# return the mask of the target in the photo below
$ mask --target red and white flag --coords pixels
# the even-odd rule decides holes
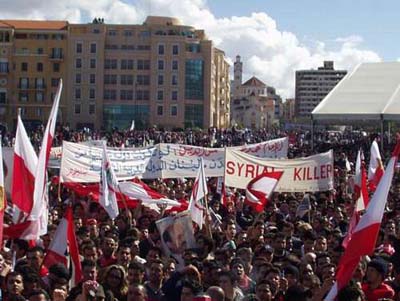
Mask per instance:
[[[4,175],[3,163],[2,146],[2,137],[0,134],[0,249],[2,245],[3,235],[3,227],[4,215],[4,211],[6,207],[6,196],[5,192]]]
[[[35,179],[33,199],[33,206],[28,219],[34,221],[39,221],[40,225],[39,235],[43,235],[47,233],[48,215],[47,181],[47,166],[54,137],[58,110],[63,86],[62,79],[60,79],[57,91],[54,99],[53,104],[45,130],[39,155],[38,162],[35,173]]]
[[[275,171],[273,172],[265,172],[257,176],[249,182],[246,188],[246,195],[245,202],[253,208],[258,212],[262,212],[270,196],[274,190],[278,183],[284,171]]]
[[[35,179],[35,175],[38,159],[36,154],[27,134],[20,116],[18,114],[17,121],[17,127],[14,150],[13,170],[12,189],[12,200],[14,207],[14,218],[15,216],[14,222],[20,221],[22,216],[26,217],[30,214],[33,207],[33,199]]]
[[[206,204],[207,200],[205,199],[208,193],[208,190],[205,176],[203,159],[201,158],[200,166],[194,183],[192,189],[192,193],[190,199],[189,205],[189,209],[192,219],[192,221],[198,224],[200,231],[205,221],[204,216],[204,212],[206,209]]]
[[[370,155],[370,160],[369,164],[368,173],[369,188],[371,191],[375,191],[376,187],[377,187],[382,176],[383,176],[384,170],[378,144],[376,140],[376,139],[372,142],[371,146]]]
[[[351,219],[350,218],[347,234],[342,243],[343,248],[347,248],[348,243],[350,240],[355,228],[359,221],[361,216],[361,212],[367,208],[369,202],[369,198],[367,184],[367,176],[363,154],[361,150],[359,150],[356,161],[355,177],[354,186],[354,193],[355,205]]]
[[[400,142],[398,142],[384,174],[367,208],[366,212],[361,218],[354,231],[346,249],[345,252],[339,262],[336,275],[336,281],[325,299],[327,301],[331,301],[335,299],[339,290],[346,286],[349,281],[352,277],[353,273],[359,262],[362,256],[370,255],[374,252],[375,246],[386,204],[393,177],[394,171],[400,152]]]
[[[81,280],[83,275],[79,255],[79,251],[75,234],[72,207],[68,206],[65,216],[60,222],[54,235],[54,237],[50,244],[49,248],[44,259],[43,264],[48,269],[54,264],[59,263],[63,263],[67,268],[71,262],[72,275],[71,279],[72,283],[71,287],[73,287]]]
[[[102,167],[100,173],[100,197],[99,202],[109,215],[111,219],[115,219],[119,213],[118,205],[116,193],[118,190],[118,181],[111,166],[111,163],[106,150],[106,145],[104,141],[103,146]]]

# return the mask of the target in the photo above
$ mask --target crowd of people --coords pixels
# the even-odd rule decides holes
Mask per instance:
[[[262,301],[322,301],[334,283],[336,268],[345,249],[342,245],[355,204],[349,178],[353,172],[358,148],[363,147],[367,159],[372,137],[377,136],[363,132],[333,133],[325,131],[317,132],[314,137],[315,145],[311,148],[310,133],[302,131],[265,130],[211,129],[207,131],[188,131],[177,132],[156,130],[99,132],[86,130],[73,132],[67,127],[58,127],[54,145],[60,145],[63,140],[78,142],[107,139],[109,146],[118,147],[144,146],[163,142],[215,147],[249,144],[285,136],[290,136],[289,158],[305,156],[333,148],[335,159],[335,190],[310,194],[311,210],[303,216],[299,216],[297,210],[304,197],[303,193],[275,193],[260,214],[245,203],[245,192],[239,189],[227,188],[225,197],[218,192],[216,178],[208,178],[209,193],[207,199],[208,205],[218,218],[218,222],[201,230],[195,226],[196,247],[183,251],[183,264],[166,255],[162,247],[160,235],[155,222],[167,216],[176,214],[175,210],[151,210],[142,203],[134,208],[122,210],[116,220],[111,220],[101,206],[89,196],[80,197],[63,185],[51,184],[48,233],[36,244],[19,239],[5,240],[0,258],[0,273],[3,278],[1,296],[2,300],[57,301],[183,301],[202,300],[225,301],[255,300]],[[338,293],[338,301],[364,300],[368,301],[389,300],[400,301],[400,174],[396,171],[374,254],[361,260],[350,283]],[[71,271],[61,262],[46,269],[42,264],[57,227],[64,214],[68,203],[72,205],[83,274],[83,279],[78,283],[72,283]],[[145,182],[153,189],[171,199],[181,202],[189,201],[195,179],[153,179]],[[387,159],[394,142],[382,137],[385,141],[382,157]],[[38,147],[41,141],[41,129],[31,134],[32,144]],[[13,146],[13,139],[10,134],[3,136],[3,145]],[[5,215],[5,224],[12,223],[12,216]],[[348,170],[347,161],[351,162],[352,171]],[[222,204],[223,196],[228,200]]]

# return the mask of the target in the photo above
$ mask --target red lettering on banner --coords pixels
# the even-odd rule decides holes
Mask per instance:
[[[301,180],[300,173],[302,169],[303,168],[295,168],[294,171],[294,179],[293,179],[294,181],[299,180]]]
[[[254,178],[254,171],[255,167],[256,166],[247,164],[246,167],[246,175],[244,176],[248,177],[251,176],[249,177]]]
[[[241,176],[241,172],[245,164],[244,163],[242,164],[238,163],[238,176]]]
[[[317,167],[314,167],[314,178],[315,180],[319,180],[320,178],[317,171]]]
[[[227,164],[227,171],[226,169],[227,174],[231,175],[234,174],[235,170],[235,163],[231,161],[228,161]]]
[[[333,166],[330,164],[329,164],[325,167],[327,167],[327,178],[331,177],[332,175],[333,170]]]
[[[325,165],[315,166],[314,168],[310,167],[306,167],[294,168],[294,172],[293,179],[295,181],[306,181],[315,180],[326,179],[332,176],[333,168],[331,164],[329,164]]]
[[[320,171],[321,179],[325,179],[326,178],[325,169],[326,165],[321,165]]]

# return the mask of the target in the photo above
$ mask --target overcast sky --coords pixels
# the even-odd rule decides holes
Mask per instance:
[[[362,62],[391,61],[400,59],[398,50],[400,31],[399,21],[400,1],[392,0],[379,1],[365,0],[337,0],[333,1],[315,0],[181,0],[132,0],[128,1],[116,0],[0,0],[0,18],[61,19],[74,23],[81,22],[89,22],[95,17],[103,17],[106,23],[142,23],[147,15],[162,15],[178,17],[186,24],[205,30],[207,35],[212,39],[217,47],[225,51],[229,62],[233,62],[236,55],[241,55],[244,63],[244,80],[253,75],[257,76],[267,84],[275,87],[284,98],[294,96],[294,70],[316,68],[322,64],[323,60],[335,60],[335,68],[350,70]]]

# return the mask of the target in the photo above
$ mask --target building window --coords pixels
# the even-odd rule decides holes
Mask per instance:
[[[24,62],[22,63],[21,64],[21,71],[28,71],[28,63]]]
[[[44,102],[44,93],[42,92],[36,92],[36,102]]]
[[[204,100],[204,61],[201,59],[191,59],[186,61],[185,70],[185,98],[189,99]]]
[[[172,91],[171,94],[171,100],[173,101],[177,101],[178,99],[178,91]]]
[[[91,69],[95,69],[96,67],[96,59],[90,59],[90,67]]]
[[[78,69],[82,68],[82,59],[81,58],[77,58],[75,62],[75,67]]]
[[[90,74],[90,84],[95,84],[96,82],[96,75],[94,74]]]
[[[27,102],[29,101],[29,97],[27,92],[20,92],[19,95],[19,101],[22,102]]]
[[[162,116],[163,114],[163,106],[162,105],[158,105],[157,108],[157,114],[158,116]]]
[[[43,113],[43,112],[42,108],[36,108],[35,111],[37,117],[41,117]]]
[[[173,60],[172,63],[172,70],[177,71],[178,69],[178,61],[177,60]]]
[[[29,78],[20,78],[20,88],[23,89],[28,89],[29,87]]]
[[[150,70],[150,60],[137,60],[137,70]]]
[[[93,104],[89,104],[89,115],[94,115],[95,113],[95,105]]]
[[[105,74],[104,77],[104,84],[108,84],[113,85],[117,84],[117,75],[113,74]]]
[[[117,96],[116,90],[104,90],[104,99],[107,100],[116,100],[116,94]]]
[[[163,85],[164,83],[164,75],[158,75],[158,85]]]
[[[96,50],[97,46],[96,48],[96,43],[91,43],[90,46],[90,53],[95,54],[97,49]]]
[[[96,90],[93,88],[92,87],[89,91],[89,98],[92,100],[96,98],[96,96],[95,96],[96,94]]]
[[[157,100],[159,101],[163,101],[164,97],[164,95],[163,90],[158,90],[157,93]]]
[[[150,76],[148,75],[137,75],[137,85],[141,85],[145,86],[150,85]]]
[[[149,100],[150,98],[150,94],[148,90],[137,90],[136,93],[136,100]]]
[[[0,104],[5,104],[6,102],[7,97],[7,93],[3,91],[0,91]]]
[[[61,48],[52,48],[52,53],[51,58],[54,59],[62,59],[63,57],[63,49]]]
[[[107,69],[117,69],[117,60],[115,59],[106,59],[104,64],[104,68]]]
[[[200,45],[201,44],[193,43],[190,43],[186,44],[186,51],[189,52],[196,53],[200,53],[201,50]]]
[[[133,70],[134,62],[133,60],[129,59],[122,59],[121,62],[121,70]]]
[[[188,128],[192,128],[196,127],[203,128],[203,105],[199,104],[188,104],[186,105],[185,106],[185,114],[184,119],[185,127]]]
[[[53,72],[60,72],[60,64],[58,63],[53,63]]]
[[[178,55],[179,53],[179,46],[177,45],[173,45],[172,48],[172,54],[174,55]]]
[[[57,78],[52,78],[51,81],[51,87],[58,87],[59,79]]]
[[[0,60],[0,73],[8,73],[9,69],[8,68],[8,62],[1,62]]]
[[[164,55],[165,51],[165,46],[163,44],[159,44],[161,45],[158,45],[158,54],[160,55]]]
[[[175,86],[178,85],[178,76],[175,74],[173,74],[171,80],[171,84]]]
[[[81,74],[79,72],[77,75],[76,73],[75,80],[76,85],[77,84],[81,84],[82,78]]]
[[[44,83],[44,79],[42,78],[36,78],[35,81],[35,88],[38,89],[44,89],[45,87]]]
[[[121,75],[120,78],[120,84],[123,85],[133,85],[133,79],[134,81],[133,75]]]
[[[37,62],[37,72],[43,72],[43,63],[39,62],[38,64]]]
[[[109,36],[117,36],[117,31],[115,30],[109,30],[108,33]]]
[[[171,116],[175,116],[179,115],[176,113],[178,113],[178,109],[177,105],[171,105],[170,112]]]
[[[74,113],[78,115],[81,113],[81,105],[79,104],[75,104],[74,107]]]
[[[123,100],[133,100],[133,90],[121,90],[120,93],[120,99]]]
[[[163,60],[159,60],[158,63],[158,70],[164,70],[164,61]]]
[[[75,88],[75,99],[80,100],[81,98],[81,89],[77,88],[76,90]]]
[[[124,36],[128,37],[133,36],[133,32],[128,30],[125,30],[124,32]]]
[[[37,54],[42,55],[44,52],[43,48],[37,48]]]
[[[76,53],[82,53],[82,43],[76,43]]]

